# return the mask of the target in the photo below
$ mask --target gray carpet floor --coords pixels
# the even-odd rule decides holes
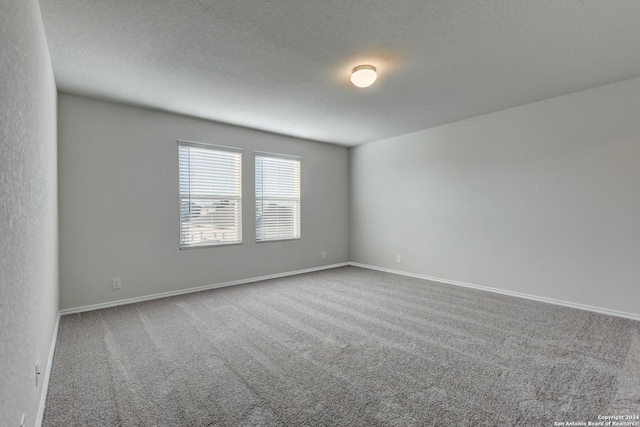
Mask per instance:
[[[640,322],[454,286],[352,267],[330,270],[66,316],[61,319],[43,426],[383,426],[552,426],[554,421],[596,421],[599,415],[640,414]]]

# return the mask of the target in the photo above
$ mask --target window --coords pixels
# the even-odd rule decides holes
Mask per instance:
[[[301,159],[297,157],[285,156],[263,153],[255,153],[255,186],[256,208],[256,241],[270,241],[300,238],[300,169]]]
[[[240,150],[178,140],[179,153],[180,230],[180,248],[187,248],[231,244],[237,244],[242,242],[241,160],[242,154]]]

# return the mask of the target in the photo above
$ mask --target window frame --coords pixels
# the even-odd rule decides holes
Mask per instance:
[[[220,145],[210,143],[187,140],[177,139],[178,155],[178,203],[179,213],[178,230],[179,250],[185,250],[220,247],[243,245],[243,243],[243,188],[242,177],[243,171],[243,154],[244,150],[240,148]],[[181,208],[182,210],[182,196],[180,184],[180,175],[181,171],[180,164],[180,149],[182,146],[199,148],[214,151],[230,153],[234,153],[239,155],[239,180],[238,184],[239,190],[239,197],[233,199],[238,201],[239,207],[239,224],[237,230],[239,241],[189,245],[182,245],[183,229]]]
[[[254,151],[254,203],[255,207],[254,216],[254,239],[257,244],[277,242],[301,240],[302,236],[302,157],[293,155],[261,151]],[[266,157],[279,159],[296,161],[299,163],[298,184],[298,195],[297,200],[299,212],[298,213],[298,236],[296,237],[275,238],[269,239],[258,239],[258,230],[257,221],[258,223],[257,208],[258,201],[257,192],[257,187],[256,183],[257,175],[256,163],[257,157]]]

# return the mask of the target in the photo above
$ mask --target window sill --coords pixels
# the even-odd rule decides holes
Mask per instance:
[[[236,246],[244,244],[241,242],[236,242],[234,243],[229,243],[213,244],[207,245],[187,246],[181,247],[178,249],[183,250],[199,249],[206,248],[224,247],[231,246]]]
[[[298,238],[292,238],[278,239],[260,240],[256,240],[255,243],[259,244],[264,243],[279,242],[297,240],[301,240],[301,237],[296,237]]]

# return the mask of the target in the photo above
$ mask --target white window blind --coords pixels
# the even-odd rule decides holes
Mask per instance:
[[[297,157],[282,156],[263,153],[255,153],[255,186],[256,208],[256,241],[268,241],[300,238],[300,171],[301,159]]]
[[[185,248],[242,243],[241,161],[242,153],[238,150],[190,142],[178,141],[179,147],[180,226],[180,248]]]

